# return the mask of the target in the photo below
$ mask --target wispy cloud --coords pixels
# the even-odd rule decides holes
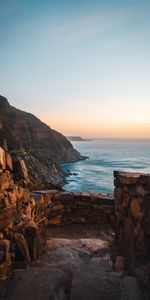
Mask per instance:
[[[150,16],[150,10],[145,8],[141,9],[136,5],[137,6],[130,6],[130,8],[119,9],[109,10],[101,10],[101,11],[84,16],[84,15],[79,17],[81,18],[77,18],[74,20],[68,20],[50,28],[50,32],[55,34],[58,35],[67,35],[71,38],[75,38],[85,36],[83,35],[91,34],[99,32],[104,32],[108,30],[113,29],[120,26],[124,24],[128,24],[128,22],[133,21],[131,22],[136,21],[145,16],[146,17]]]
[[[45,12],[40,18],[36,16],[36,12],[32,20],[27,14],[27,18],[23,20],[19,20],[19,23],[14,23],[9,30],[11,32],[19,30],[30,29],[35,32],[39,29],[39,35],[42,31],[42,35],[48,38],[50,35],[58,37],[62,37],[70,40],[74,40],[93,35],[98,33],[101,34],[106,33],[125,24],[127,24],[131,21],[138,20],[141,18],[150,16],[150,3],[148,3],[147,6],[143,6],[143,9],[139,8],[138,5],[121,8],[117,8],[116,6],[112,9],[102,9],[98,8],[89,12],[82,12],[78,15],[73,13],[72,17],[66,14],[65,18],[56,21],[52,21],[49,14]],[[0,18],[11,16],[15,14],[19,15],[20,11],[24,10],[27,6],[23,0],[0,0]]]

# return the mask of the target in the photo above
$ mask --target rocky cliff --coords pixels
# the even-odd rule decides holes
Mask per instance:
[[[63,135],[56,131],[50,128],[49,126],[42,122],[36,117],[30,113],[25,112],[15,108],[16,107],[11,106],[6,98],[0,95],[0,145],[3,146],[5,138],[7,139],[8,147],[9,151],[13,154],[14,161],[18,162],[18,158],[23,159],[26,165],[30,181],[33,185],[37,185],[42,184],[42,188],[60,184],[64,181],[64,174],[60,166],[61,163],[74,162],[83,159],[79,152],[74,149],[72,145]]]

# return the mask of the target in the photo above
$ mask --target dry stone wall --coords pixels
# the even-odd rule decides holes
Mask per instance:
[[[109,197],[103,194],[95,192],[84,192],[80,193],[66,192],[60,192],[56,190],[52,190],[48,191],[36,191],[31,193],[31,195],[35,200],[36,205],[35,206],[36,217],[36,222],[44,222],[48,225],[55,225],[78,224],[92,224],[111,223],[113,226],[115,221],[114,208],[114,204],[113,197]]]
[[[28,181],[28,173],[24,161],[20,160],[17,164],[12,163],[11,155],[9,153],[6,148],[0,148],[0,278],[5,278],[9,272],[10,268],[20,268],[24,267],[33,260],[37,259],[45,248],[46,244],[46,226],[73,224],[90,224],[88,223],[99,224],[108,222],[113,225],[115,217],[114,214],[114,203],[113,198],[94,192],[75,193],[65,192],[60,192],[57,190],[47,190],[30,192],[27,187]],[[19,181],[15,182],[17,177]]]
[[[11,157],[7,150],[0,147],[0,278],[5,278],[7,275],[12,264],[15,267],[20,267],[20,265],[24,266],[32,260],[37,258],[42,251],[44,245],[44,241],[42,232],[42,228],[36,224],[34,215],[35,213],[35,203],[34,199],[30,196],[30,192],[27,188],[23,188],[14,182],[13,175],[13,166],[12,162]],[[25,177],[23,182],[25,186],[26,179]],[[23,168],[22,173],[25,172]],[[23,166],[20,164],[20,168]]]
[[[133,269],[137,264],[141,264],[141,262],[150,258],[150,174],[132,173],[122,172],[118,172],[114,171],[115,182],[114,180],[115,188],[114,192],[115,200],[115,212],[117,219],[117,224],[116,237],[119,248],[122,254],[126,257],[127,267]]]

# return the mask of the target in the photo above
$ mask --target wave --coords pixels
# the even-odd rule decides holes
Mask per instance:
[[[70,179],[75,181],[69,181],[65,186],[66,189],[76,191],[93,190],[107,192],[111,192],[113,189],[113,171],[118,170],[146,172],[150,172],[150,141],[145,143],[145,141],[134,141],[127,143],[122,142],[118,141],[111,141],[99,140],[94,143],[89,141],[84,144],[80,142],[73,144],[81,154],[89,157],[88,160],[78,162],[74,164],[67,164],[63,166],[64,169],[77,174],[76,176],[71,175]]]

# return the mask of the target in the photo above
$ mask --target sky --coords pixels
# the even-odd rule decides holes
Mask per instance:
[[[11,105],[34,114],[53,128],[66,135],[79,135],[85,137],[111,137],[150,138],[150,0],[128,0],[124,1],[116,0],[52,0],[0,0],[0,94],[8,98]]]

